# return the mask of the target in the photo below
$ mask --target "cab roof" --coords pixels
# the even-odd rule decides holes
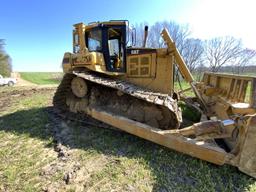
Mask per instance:
[[[127,20],[109,20],[111,21],[95,22],[91,22],[86,25],[85,24],[81,22],[81,23],[74,24],[73,26],[75,27],[79,25],[83,25],[85,29],[88,29],[96,27],[102,25],[116,25],[120,26],[127,25],[129,26],[129,21]]]

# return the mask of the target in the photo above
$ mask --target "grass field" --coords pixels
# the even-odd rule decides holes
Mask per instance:
[[[49,84],[58,84],[60,81],[62,77],[63,73],[59,72],[20,72],[21,78],[28,81],[33,83],[36,84],[40,85]]]
[[[0,93],[0,191],[122,191],[159,191],[163,192],[172,191],[256,191],[256,181],[230,165],[216,166],[211,164],[165,148],[126,133],[84,125],[69,121],[53,121],[47,110],[51,104],[51,100],[55,89],[39,89],[25,90],[6,87]],[[61,145],[61,149],[57,148],[55,141],[56,137],[52,132],[57,125],[59,135],[64,136]]]

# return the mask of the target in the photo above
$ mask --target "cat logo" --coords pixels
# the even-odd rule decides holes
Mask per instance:
[[[139,54],[139,50],[131,50],[131,54]]]

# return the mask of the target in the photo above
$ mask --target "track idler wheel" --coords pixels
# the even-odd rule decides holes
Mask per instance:
[[[83,81],[85,80],[79,77],[76,77],[72,79],[71,83],[71,87],[73,94],[79,98],[83,98],[86,94],[87,96],[88,88],[88,87],[85,81]]]

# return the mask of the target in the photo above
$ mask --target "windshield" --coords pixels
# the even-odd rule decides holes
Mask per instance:
[[[102,31],[99,29],[95,30],[93,30],[88,32],[88,47],[89,51],[101,51],[102,49]]]

